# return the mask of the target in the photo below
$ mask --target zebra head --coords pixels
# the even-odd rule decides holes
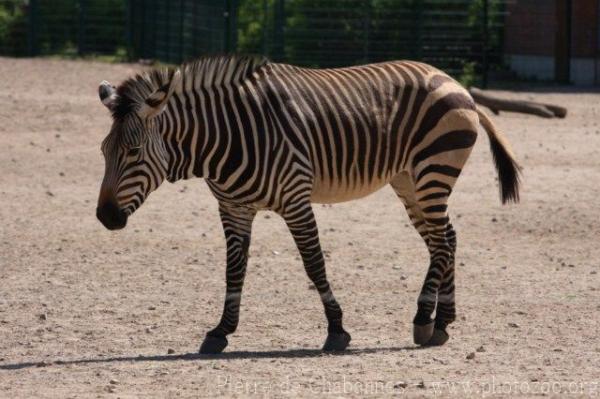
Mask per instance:
[[[99,87],[99,95],[102,102],[113,114],[113,123],[109,133],[103,142],[101,149],[105,159],[105,172],[100,191],[96,215],[107,229],[113,230],[125,227],[128,218],[165,179],[168,172],[168,154],[159,129],[158,117],[164,110],[180,78],[180,71],[164,76],[166,83],[153,91],[146,86],[146,90],[138,90],[130,80],[117,89],[104,80]]]

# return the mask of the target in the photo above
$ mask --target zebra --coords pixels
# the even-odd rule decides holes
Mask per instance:
[[[199,353],[220,353],[228,344],[227,336],[237,329],[253,219],[259,210],[273,210],[283,218],[301,255],[305,271],[319,293],[329,328],[322,351],[343,351],[352,338],[342,325],[343,312],[328,282],[312,203],[339,203],[364,197],[389,184],[405,207],[412,224],[424,240],[431,259],[418,299],[413,325],[413,341],[420,346],[443,345],[449,338],[447,326],[456,319],[454,269],[457,236],[448,216],[447,201],[474,145],[480,124],[488,135],[498,178],[502,203],[519,201],[520,167],[506,139],[463,87],[445,73],[429,65],[412,61],[395,61],[333,69],[312,69],[271,62],[262,56],[206,56],[175,68],[158,68],[138,74],[115,87],[104,80],[99,87],[100,100],[112,113],[112,126],[101,147],[105,160],[105,173],[98,198],[97,217],[107,229],[122,229],[131,215],[162,182],[202,177],[217,200],[226,242],[226,294],[220,323],[206,334]]]

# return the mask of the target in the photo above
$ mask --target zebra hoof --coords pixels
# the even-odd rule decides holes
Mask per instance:
[[[434,329],[433,333],[426,345],[429,346],[440,346],[444,344],[448,341],[449,337],[448,333],[446,331],[439,329],[435,328],[437,329]]]
[[[325,352],[337,352],[345,350],[349,344],[351,340],[351,336],[346,331],[341,333],[329,333],[322,349]]]
[[[434,331],[434,321],[430,322],[430,323],[422,325],[417,324],[413,324],[413,339],[415,344],[420,345],[427,345],[433,335]]]
[[[215,336],[207,335],[204,340],[200,347],[199,352],[201,354],[218,354],[222,352],[224,348],[228,345],[227,337],[219,337]]]

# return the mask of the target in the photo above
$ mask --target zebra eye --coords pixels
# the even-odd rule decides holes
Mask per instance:
[[[128,152],[128,156],[138,156],[140,152],[140,147],[131,147]]]

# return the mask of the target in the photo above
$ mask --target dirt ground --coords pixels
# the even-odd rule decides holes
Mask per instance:
[[[219,320],[224,294],[225,248],[216,203],[201,179],[162,186],[131,219],[125,231],[109,232],[95,218],[96,201],[104,166],[99,144],[110,127],[110,117],[97,98],[97,85],[104,78],[116,83],[138,70],[139,66],[41,59],[19,60],[0,58],[0,396],[6,398],[284,396],[302,397],[425,396],[600,396],[599,284],[600,244],[598,189],[600,182],[600,93],[543,91],[497,94],[566,104],[570,113],[566,120],[547,120],[529,116],[503,114],[493,118],[510,140],[525,170],[521,204],[501,207],[487,138],[482,134],[452,196],[450,210],[458,234],[457,277],[458,320],[450,327],[451,340],[444,347],[419,349],[412,342],[411,322],[428,261],[426,249],[389,187],[363,200],[330,206],[316,205],[323,247],[327,252],[329,278],[345,313],[345,325],[353,337],[350,350],[341,355],[324,355],[319,352],[327,331],[318,294],[311,289],[290,235],[277,214],[260,213],[256,221],[239,328],[222,356],[195,355],[205,333]]]

